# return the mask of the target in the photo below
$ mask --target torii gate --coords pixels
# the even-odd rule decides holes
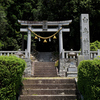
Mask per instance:
[[[31,46],[31,34],[30,30],[32,30],[34,32],[56,32],[63,26],[69,25],[72,21],[73,20],[61,21],[26,21],[18,20],[19,23],[24,26],[28,26],[28,28],[20,28],[20,32],[28,32],[27,45],[27,50],[29,54],[29,58],[30,58]],[[59,32],[59,51],[60,55],[63,49],[63,37],[62,32],[70,32],[70,29],[68,28],[62,28]],[[48,28],[48,26],[58,26],[58,28]],[[42,26],[42,28],[34,28],[31,26]]]

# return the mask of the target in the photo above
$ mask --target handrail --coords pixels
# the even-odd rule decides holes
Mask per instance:
[[[20,56],[16,54],[19,52],[22,54],[21,57],[22,58],[29,58],[29,54],[26,49],[25,51],[24,51],[0,51],[0,56],[5,55],[5,56],[8,55],[6,56],[13,55],[17,55],[18,57]]]
[[[61,58],[69,58],[68,55],[68,53],[72,52],[70,51],[66,51],[62,50],[61,54],[60,52]],[[90,51],[90,59],[92,59],[96,56],[98,55],[98,51]],[[72,51],[77,54],[77,56],[81,54],[81,51]],[[74,55],[73,58],[76,58]]]

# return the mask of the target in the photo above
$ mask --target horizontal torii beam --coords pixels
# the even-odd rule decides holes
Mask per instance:
[[[33,28],[35,29],[31,28],[32,31],[35,32],[57,32],[58,30],[58,28],[49,28],[46,30],[41,29],[43,28]],[[20,28],[20,32],[28,32],[28,29],[26,28]],[[62,32],[70,32],[70,29],[68,28],[64,28],[63,27]]]
[[[62,25],[63,26],[68,25],[73,21],[71,20],[63,21],[28,21],[18,20],[18,21],[21,25],[28,26],[42,26],[44,23],[45,22],[47,23],[47,26],[55,26]]]

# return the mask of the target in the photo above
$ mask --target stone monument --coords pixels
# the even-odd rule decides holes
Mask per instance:
[[[90,59],[90,44],[89,31],[89,15],[87,14],[81,14],[80,23],[80,29],[81,43],[81,53],[84,57],[84,60]]]

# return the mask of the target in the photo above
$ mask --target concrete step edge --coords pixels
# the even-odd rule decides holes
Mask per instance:
[[[57,80],[55,79],[60,80],[67,80],[65,79],[70,80],[75,80],[75,78],[69,77],[47,77],[43,78],[39,77],[33,78],[35,77],[25,77],[24,76],[25,80]]]
[[[30,85],[28,86],[32,85],[30,86],[34,85],[32,86],[36,85],[40,85],[44,86],[47,85],[51,86],[60,85],[58,86],[65,85],[75,85],[75,83],[62,84],[61,83],[59,84],[47,84],[41,83],[43,84],[23,84],[26,85]]]
[[[70,95],[72,94],[65,95],[67,94],[63,95],[38,95],[32,94],[34,95],[19,95],[22,96],[42,96],[42,97],[46,96],[50,97],[51,96],[77,96],[75,95]]]
[[[76,74],[79,72],[67,72],[67,74],[71,74],[69,73],[74,74],[75,73]]]
[[[41,90],[39,91],[44,90],[49,90],[47,91],[51,90],[49,91],[54,90],[73,90],[73,91],[77,89],[21,89],[24,90],[38,90],[36,91]]]

